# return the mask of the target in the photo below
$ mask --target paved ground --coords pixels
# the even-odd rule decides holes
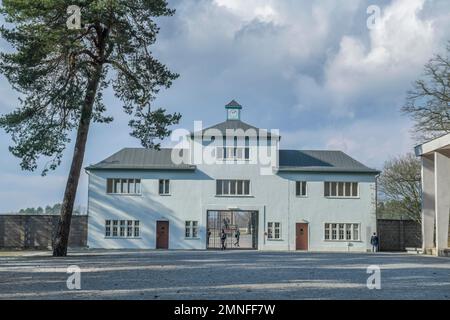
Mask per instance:
[[[235,251],[89,251],[72,252],[69,258],[56,258],[33,254],[26,256],[0,256],[0,299],[259,299],[450,299],[450,259],[416,255],[380,253],[376,254],[279,252]],[[82,269],[81,280],[81,290],[71,291],[66,286],[68,265],[77,265]],[[379,265],[381,269],[381,290],[369,290],[366,286],[367,275],[366,268],[370,265]]]

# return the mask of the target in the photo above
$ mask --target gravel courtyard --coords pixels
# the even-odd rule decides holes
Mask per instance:
[[[131,251],[82,250],[73,252],[66,258],[51,258],[49,253],[34,253],[9,256],[0,252],[0,299],[450,299],[450,258],[388,253],[369,254],[239,251]],[[365,269],[370,265],[378,265],[381,269],[381,290],[367,290],[366,283],[368,276]],[[71,264],[81,267],[81,290],[69,290],[66,285],[67,269]]]

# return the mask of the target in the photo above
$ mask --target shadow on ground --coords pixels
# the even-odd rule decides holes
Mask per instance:
[[[48,256],[0,257],[0,299],[273,299],[450,299],[450,259],[417,255],[376,253],[378,254],[243,251],[193,251],[83,250],[74,252],[67,258],[53,258]],[[81,290],[67,290],[67,268],[70,264],[81,267]],[[369,265],[378,265],[381,269],[381,290],[369,290],[365,284],[369,275],[366,271]]]

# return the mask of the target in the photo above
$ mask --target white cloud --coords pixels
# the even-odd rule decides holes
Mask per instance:
[[[423,8],[425,0],[397,0],[384,9],[375,29],[370,30],[370,42],[367,47],[360,38],[345,35],[341,38],[339,52],[329,60],[326,69],[326,80],[323,91],[333,97],[334,104],[331,111],[339,115],[351,115],[355,109],[365,107],[356,105],[353,102],[362,96],[382,101],[386,94],[399,95],[410,85],[410,81],[419,75],[425,62],[431,57],[437,46],[435,31],[432,20],[419,18],[419,15]],[[395,88],[394,93],[391,88]]]
[[[414,143],[410,137],[408,121],[395,117],[392,119],[387,119],[383,122],[368,120],[358,121],[346,126],[332,125],[318,129],[303,129],[296,131],[282,131],[282,147],[287,149],[291,148],[296,149],[312,149],[339,150],[344,152],[367,165],[380,169],[385,161],[390,158],[413,151]]]

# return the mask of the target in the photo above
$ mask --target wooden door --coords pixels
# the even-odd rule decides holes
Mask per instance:
[[[308,224],[306,223],[297,223],[296,226],[296,250],[308,250]]]
[[[156,232],[156,249],[168,249],[169,241],[169,222],[167,221],[157,221]]]

